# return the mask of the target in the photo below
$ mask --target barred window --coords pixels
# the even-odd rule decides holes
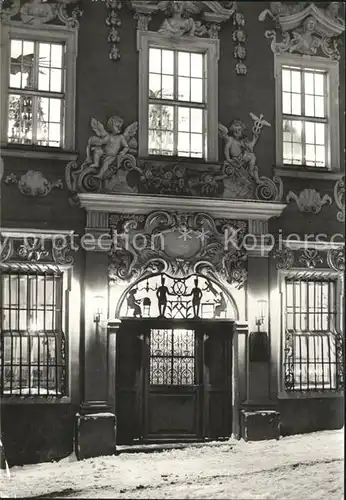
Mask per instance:
[[[20,272],[10,272],[2,273],[1,281],[1,395],[22,395],[61,396],[65,395],[65,342],[62,326],[63,275],[59,272],[48,271],[44,273]]]
[[[285,389],[289,391],[332,390],[339,390],[342,383],[342,339],[337,329],[336,286],[336,281],[331,279],[311,278],[305,279],[285,278],[285,357],[284,361],[285,367]]]

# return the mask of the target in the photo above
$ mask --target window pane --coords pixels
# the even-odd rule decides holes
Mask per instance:
[[[301,144],[295,143],[293,143],[293,163],[296,164],[301,164],[302,162],[302,148]]]
[[[173,131],[173,107],[164,105],[156,104],[150,104],[149,107],[149,128],[152,129],[170,130]]]
[[[49,91],[49,76],[50,78],[49,69],[47,68],[41,67],[39,68],[38,83],[38,89],[40,90]]]
[[[325,147],[323,146],[316,146],[316,158],[317,166],[325,166]]]
[[[315,124],[316,134],[316,144],[319,144],[324,145],[325,143],[325,124],[321,123],[317,123]]]
[[[309,72],[305,72],[304,77],[305,94],[314,94],[314,74]]]
[[[190,53],[186,52],[178,52],[178,75],[181,76],[190,76]]]
[[[149,71],[155,73],[161,73],[161,50],[159,49],[150,48],[149,51]]]
[[[32,144],[32,98],[30,97],[11,94],[9,96],[9,111],[8,134],[8,141],[11,142],[25,144]]]
[[[301,94],[292,94],[292,114],[295,115],[301,115]]]
[[[302,141],[302,122],[300,121],[292,121],[292,138],[293,142],[296,142],[301,143]]]
[[[191,54],[191,76],[193,77],[202,78],[203,76],[203,55],[201,54],[197,54],[193,53],[195,54]]]
[[[295,93],[300,93],[301,91],[301,73],[298,71],[291,71],[291,91]]]
[[[174,83],[173,82],[173,76],[162,75],[162,97],[165,99],[173,99],[174,93],[173,88]]]
[[[309,95],[305,95],[305,115],[308,116],[315,116],[314,107],[314,97]]]
[[[171,132],[162,132],[161,140],[162,154],[170,154],[170,156],[173,152],[173,133]]]
[[[202,155],[202,135],[200,134],[191,134],[191,151],[200,155]]]
[[[283,95],[283,102],[282,100],[283,108],[283,113],[286,114],[291,114],[291,94],[289,93],[284,92]]]
[[[178,109],[178,131],[184,131],[189,132],[190,130],[190,108],[180,107]]]
[[[59,69],[51,69],[50,74],[50,90],[54,92],[61,92],[62,90],[62,71]]]
[[[191,111],[191,132],[202,133],[203,131],[203,110],[199,109],[196,109],[192,108]]]
[[[190,134],[186,133],[183,133],[179,132],[178,135],[178,154],[183,155],[189,155],[190,149]]]
[[[315,116],[318,117],[323,117],[325,116],[324,103],[324,98],[322,97],[315,97]]]
[[[290,120],[283,120],[283,141],[287,142],[291,142],[292,140],[292,125]]]
[[[307,145],[306,148],[306,157],[308,162],[314,162],[315,160],[315,146]]]
[[[324,83],[325,75],[323,74],[316,73],[315,76],[315,86],[314,91],[315,89],[315,95],[324,95]]]
[[[195,102],[203,102],[203,80],[201,79],[192,78],[191,81],[191,100]]]
[[[283,145],[283,152],[284,162],[291,163],[292,159],[292,145],[293,144],[284,142]]]
[[[285,68],[282,72],[282,85],[283,91],[289,92],[291,91],[290,76],[291,73],[290,70],[286,70]]]
[[[315,142],[315,124],[312,122],[305,122],[305,139],[307,144],[314,144]]]
[[[162,50],[162,73],[164,74],[173,75],[174,71],[173,72],[174,64],[174,52],[170,50]]]
[[[62,64],[63,46],[60,44],[52,44],[51,47],[51,67],[58,68],[62,69]]]
[[[162,98],[161,80],[161,76],[157,74],[149,74],[149,97],[152,98]]]
[[[49,43],[40,43],[39,46],[39,62],[40,66],[48,67],[50,66],[51,56],[50,54],[51,46]]]
[[[188,101],[190,100],[190,80],[189,78],[179,77],[178,80],[178,98],[179,100]]]

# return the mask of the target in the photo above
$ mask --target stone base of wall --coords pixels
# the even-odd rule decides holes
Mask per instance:
[[[280,413],[274,410],[257,410],[253,411],[241,410],[241,432],[242,438],[246,441],[255,441],[271,439],[279,439],[280,435]]]

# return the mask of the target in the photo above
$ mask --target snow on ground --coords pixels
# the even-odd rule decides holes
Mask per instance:
[[[197,446],[191,445],[183,449],[172,449],[159,452],[141,453],[122,453],[117,456],[101,457],[77,462],[72,455],[56,463],[47,463],[10,468],[10,480],[3,471],[2,478],[1,496],[15,498],[31,497],[52,498],[104,498],[135,499],[182,498],[254,499],[341,500],[343,496],[343,467],[344,431],[340,430],[319,432],[282,438],[278,441],[247,442],[230,440],[226,442],[204,444]]]

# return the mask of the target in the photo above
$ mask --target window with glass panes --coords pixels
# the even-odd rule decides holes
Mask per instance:
[[[336,285],[336,281],[332,279],[316,278],[306,279],[286,278],[285,283],[285,378],[286,390],[334,390],[338,388],[338,361],[340,361],[340,336],[337,331]]]
[[[10,63],[8,107],[8,143],[58,147],[63,147],[65,87],[64,63],[65,43],[53,43],[22,39],[11,39],[10,52]]]
[[[148,104],[149,108],[148,135],[148,153],[152,155],[165,155],[201,158],[206,158],[206,115],[207,111],[206,94],[206,80],[205,55],[200,53],[149,47],[149,87]]]
[[[327,105],[327,83],[328,73],[322,70],[308,69],[291,66],[282,66],[282,108],[283,164],[302,165],[321,168],[327,167],[328,120]]]
[[[49,272],[40,274],[22,271],[18,272],[13,271],[2,273],[1,282],[1,395],[21,395],[62,396],[66,394],[65,342],[62,326],[62,290],[63,278],[61,273]]]

